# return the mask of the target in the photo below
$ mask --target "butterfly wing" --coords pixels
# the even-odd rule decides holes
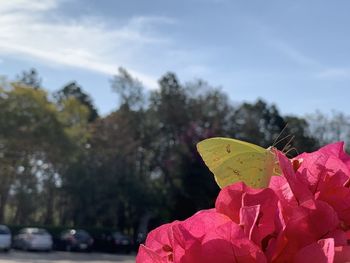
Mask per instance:
[[[259,188],[266,187],[268,184],[272,175],[273,165],[273,159],[269,157],[270,153],[266,150],[266,153],[260,153],[252,152],[239,154],[235,156],[230,158],[223,163],[215,169],[211,170],[215,176],[215,179],[219,186],[222,188],[233,183],[241,181],[247,185],[254,188]]]
[[[197,144],[197,148],[204,161],[215,177],[216,181],[221,188],[236,182],[241,181],[252,187],[258,188],[267,186],[274,169],[275,164],[275,160],[273,151],[269,149],[265,149],[259,146],[242,141],[226,138],[212,138],[202,141]]]

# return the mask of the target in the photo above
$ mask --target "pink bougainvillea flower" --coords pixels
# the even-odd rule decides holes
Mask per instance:
[[[171,260],[173,257],[174,235],[173,230],[173,226],[177,225],[180,221],[175,221],[172,223],[165,224],[150,232],[148,235],[146,242],[146,247],[140,246],[142,247],[144,251],[142,252],[146,255],[150,255],[154,257],[152,252],[153,252],[158,255],[161,259],[166,260]]]
[[[350,262],[350,246],[336,246],[334,241],[331,237],[326,239],[322,239],[305,247],[298,252],[295,257],[294,262],[297,263],[309,262],[326,263],[341,263]]]
[[[240,182],[226,187],[227,188],[222,189],[218,196],[215,204],[217,212],[227,215],[234,222],[241,225],[247,237],[263,248],[267,245],[268,239],[274,236],[278,226],[277,225],[276,218],[278,218],[278,198],[272,189],[267,188],[265,189],[253,189]]]
[[[196,214],[185,221],[168,224],[154,230],[148,235],[145,246],[141,245],[136,260],[137,263],[152,262],[167,263],[171,262],[182,263],[193,263],[197,262],[206,263],[218,262],[225,263],[248,262],[257,262],[266,263],[266,258],[260,248],[247,238],[241,228],[228,217],[213,210],[204,210]]]
[[[344,142],[340,141],[341,142],[337,142],[330,144],[329,144],[317,150],[323,153],[328,155],[337,157],[338,158],[345,164],[349,167],[349,171],[350,169],[350,157],[344,150]]]
[[[260,247],[265,254],[269,262],[271,262],[272,258],[282,251],[286,244],[286,239],[284,235],[285,224],[280,203],[276,194],[273,190],[268,188],[264,189],[253,189],[247,186],[243,183],[237,183],[226,187],[221,190],[216,201],[216,210],[230,217],[234,222],[239,223],[247,237]]]
[[[270,262],[287,262],[302,248],[316,242],[327,234],[332,233],[339,236],[336,230],[339,223],[337,215],[330,205],[324,202],[315,200],[309,189],[299,181],[295,174],[292,164],[285,156],[279,153],[279,157],[283,175],[274,179],[271,184],[272,188],[258,189],[253,189],[247,186],[243,183],[237,183],[222,189],[216,201],[216,211],[228,216],[233,221],[240,224],[246,236],[262,249]],[[283,204],[288,206],[283,208]]]
[[[150,232],[147,238],[145,245],[141,245],[136,259],[136,263],[196,263],[223,263],[270,262],[274,263],[287,262],[350,262],[350,248],[347,244],[350,236],[350,157],[343,151],[343,143],[334,143],[326,146],[315,152],[302,154],[292,160],[288,159],[285,155],[276,150],[276,156],[281,168],[281,176],[272,176],[269,186],[263,189],[253,189],[242,183],[236,183],[223,188],[218,195],[214,209],[201,211],[186,220],[166,224]]]
[[[143,245],[142,244],[139,248],[139,249],[136,260],[137,263],[163,263],[168,262],[167,259],[163,258],[158,254],[154,251]]]
[[[324,184],[327,177],[332,177],[335,175],[337,175],[339,183],[343,185],[349,178],[350,173],[349,171],[350,157],[344,152],[343,147],[344,144],[341,142],[331,144],[323,147],[317,151],[310,153],[304,153],[294,158],[301,161],[301,165],[298,169],[297,173],[301,181],[305,183],[313,193],[317,193]]]
[[[191,241],[192,246],[186,247],[186,252],[179,262],[184,263],[192,263],[196,262],[207,263],[220,262],[225,263],[256,262],[263,263],[267,262],[265,256],[258,246],[256,245],[246,237],[240,226],[231,221],[207,231],[205,235],[200,240],[198,239],[193,243],[193,236],[186,234],[186,230],[180,224],[179,228],[182,229],[182,236]]]
[[[344,151],[344,142],[339,142],[322,147],[322,148],[317,151],[312,153],[304,153],[295,158],[301,160],[301,164],[296,173],[298,178],[305,184],[314,195],[315,199],[324,201],[331,205],[337,213],[345,229],[350,229],[350,191],[349,187],[350,177],[350,157]]]
[[[340,244],[344,244],[345,238],[344,233],[337,229],[340,223],[337,214],[332,207],[326,202],[320,200],[316,200],[307,184],[303,183],[293,169],[293,164],[281,153],[277,151],[277,155],[283,175],[279,178],[272,178],[270,185],[271,189],[274,189],[276,194],[279,198],[281,205],[282,213],[284,217],[285,226],[282,232],[275,250],[273,254],[272,259],[277,262],[284,262],[293,257],[297,252],[305,247],[314,243],[328,235],[334,241],[335,240]]]
[[[279,151],[275,151],[282,173],[282,175],[285,179],[289,186],[289,187],[293,194],[295,199],[299,205],[306,203],[308,203],[312,204],[314,199],[314,196],[313,196],[311,191],[309,190],[307,186],[294,171],[293,166],[289,159],[283,154]],[[273,189],[277,191],[279,190],[277,189]]]
[[[335,247],[335,252],[334,263],[339,263],[350,262],[350,246],[337,246],[339,247]]]
[[[293,215],[286,223],[285,229],[283,233],[284,239],[286,240],[284,248],[280,251],[275,251],[277,252],[274,256],[275,260],[283,262],[289,258],[291,258],[301,249],[321,239],[330,233],[336,234],[335,230],[339,224],[337,216],[335,212],[327,203],[320,201],[315,202],[316,207],[307,207],[303,205],[295,208]]]
[[[325,263],[333,263],[335,254],[334,241],[334,240],[330,238],[328,239],[323,239],[309,245],[301,249],[296,255],[294,261],[296,263],[312,262]]]

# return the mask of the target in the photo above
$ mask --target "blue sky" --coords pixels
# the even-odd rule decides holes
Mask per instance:
[[[301,0],[292,1],[230,0],[126,0],[44,0],[40,1],[22,0],[0,0],[0,74],[13,79],[20,71],[35,67],[43,78],[43,85],[50,90],[57,90],[70,80],[76,80],[93,98],[100,112],[106,114],[117,107],[117,96],[111,92],[110,80],[120,66],[124,67],[142,82],[149,89],[157,89],[157,80],[167,71],[174,71],[183,83],[200,77],[212,85],[221,87],[230,97],[233,102],[252,101],[261,98],[276,104],[282,113],[301,115],[314,112],[318,109],[326,113],[336,110],[349,113],[350,81],[350,66],[349,1]]]

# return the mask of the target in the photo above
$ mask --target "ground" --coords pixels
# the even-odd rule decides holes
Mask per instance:
[[[124,255],[120,255],[97,253],[84,253],[62,252],[51,252],[47,253],[41,252],[28,252],[16,251],[12,251],[8,253],[0,253],[0,263],[70,263],[77,262],[84,263],[82,262],[95,263],[135,263],[135,256]]]

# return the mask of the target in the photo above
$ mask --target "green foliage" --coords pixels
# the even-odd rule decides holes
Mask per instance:
[[[142,83],[135,79],[123,68],[118,68],[118,74],[114,76],[111,82],[112,90],[119,94],[119,102],[122,107],[126,107],[131,108],[138,109],[143,106],[144,100],[143,88]]]
[[[331,138],[348,138],[348,134],[343,132],[347,117],[339,115],[326,119],[333,129],[328,129],[325,134],[316,120],[292,116],[282,116],[275,105],[259,100],[253,103],[232,104],[225,93],[201,80],[182,84],[174,73],[167,73],[159,81],[159,89],[149,91],[143,90],[142,84],[122,68],[110,83],[119,98],[119,107],[107,116],[99,117],[91,99],[76,82],[71,82],[54,94],[54,102],[43,88],[25,86],[31,82],[23,80],[11,84],[3,81],[0,88],[0,204],[0,221],[15,224],[22,224],[109,227],[129,233],[144,232],[147,228],[172,219],[184,219],[200,209],[212,207],[219,190],[212,175],[203,163],[195,148],[197,142],[207,137],[224,136],[244,140],[266,147],[272,145],[277,138],[283,139],[276,145],[282,150],[292,134],[295,138],[290,142],[299,152],[312,150]],[[315,119],[319,121],[326,116],[316,115]]]
[[[66,159],[63,157],[66,151],[70,149],[70,139],[66,134],[58,117],[59,114],[54,104],[47,99],[47,95],[45,91],[14,83],[10,88],[0,90],[0,127],[1,155],[0,164],[3,169],[0,177],[2,188],[0,194],[0,218],[4,221],[6,205],[8,201],[14,209],[12,209],[12,214],[7,216],[14,222],[21,223],[35,221],[38,215],[36,201],[42,192],[48,192],[47,188],[41,189],[42,185],[47,185],[50,180],[52,185],[55,183],[52,177],[57,173],[61,163]],[[53,199],[48,197],[45,201],[50,202],[45,204],[47,210],[43,212],[43,217],[50,217],[52,213],[48,208],[53,206]]]
[[[41,83],[42,81],[36,69],[33,68],[27,71],[23,71],[17,78],[16,82],[21,84],[24,85],[37,89],[41,88]]]
[[[79,106],[83,106],[85,107],[87,112],[83,113],[88,115],[88,121],[91,122],[97,119],[98,118],[98,114],[97,110],[93,104],[92,100],[89,95],[84,92],[78,84],[74,81],[72,81],[66,85],[60,90],[53,95],[56,99],[59,106],[64,108],[67,101],[71,101],[74,100],[78,101],[81,105]]]

